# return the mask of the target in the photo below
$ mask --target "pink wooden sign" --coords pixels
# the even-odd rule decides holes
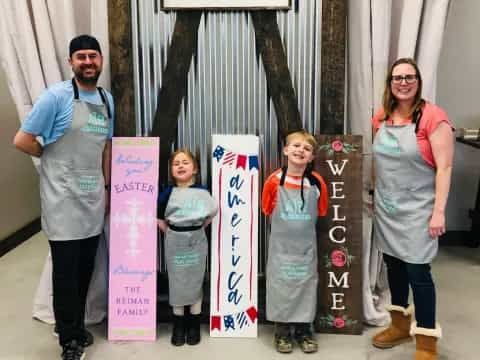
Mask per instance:
[[[154,341],[156,337],[156,295],[157,236],[156,213],[158,191],[159,145],[159,138],[131,137],[133,138],[113,138],[112,149],[111,209],[110,214],[109,310],[108,321],[108,340],[137,340]]]

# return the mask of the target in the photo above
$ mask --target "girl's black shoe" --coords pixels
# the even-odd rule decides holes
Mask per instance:
[[[199,343],[201,339],[200,328],[200,320],[201,314],[198,314],[194,315],[190,314],[189,316],[188,314],[187,329],[187,340],[186,340],[188,345],[195,345]]]
[[[181,346],[185,344],[185,316],[183,316],[173,315],[173,326],[171,340],[172,345],[177,346]]]

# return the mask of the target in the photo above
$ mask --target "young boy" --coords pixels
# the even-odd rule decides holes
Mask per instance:
[[[304,130],[288,134],[283,152],[287,159],[287,166],[272,173],[265,183],[262,196],[262,209],[265,214],[270,216],[271,226],[267,267],[267,288],[266,303],[267,319],[275,323],[275,339],[276,350],[282,353],[290,353],[293,349],[293,342],[290,327],[294,326],[294,338],[304,353],[315,353],[319,347],[313,337],[312,323],[315,318],[318,280],[317,265],[316,226],[317,217],[326,215],[328,204],[327,187],[322,177],[310,169],[317,146],[315,138]]]

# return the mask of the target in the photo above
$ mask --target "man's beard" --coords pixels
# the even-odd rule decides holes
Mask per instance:
[[[101,73],[101,70],[100,70],[95,67],[83,67],[77,70],[73,69],[73,70],[75,77],[80,83],[87,85],[92,86],[96,85],[99,77]],[[83,74],[84,70],[89,69],[91,69],[89,68],[96,70],[96,72],[94,76],[85,77]]]

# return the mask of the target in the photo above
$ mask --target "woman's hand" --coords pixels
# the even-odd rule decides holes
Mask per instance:
[[[158,219],[157,221],[159,229],[164,233],[166,232],[168,226],[166,221],[164,220],[162,220]]]
[[[443,212],[434,210],[431,217],[429,224],[429,233],[432,238],[435,239],[439,236],[444,234],[446,230],[445,225],[445,215]]]

